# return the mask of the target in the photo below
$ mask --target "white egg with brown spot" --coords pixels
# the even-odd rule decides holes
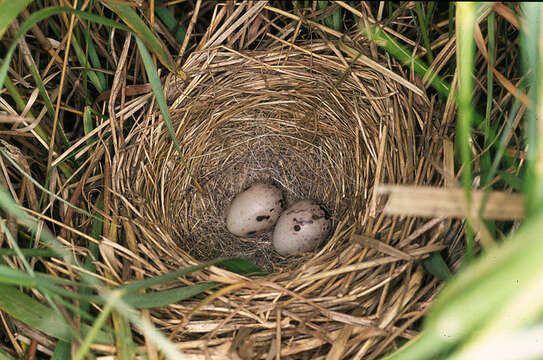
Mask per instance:
[[[280,189],[273,185],[265,183],[255,183],[247,189],[236,196],[232,201],[226,213],[226,228],[233,234],[237,236],[248,236],[255,235],[271,228],[276,222],[284,208],[284,202],[283,195]]]
[[[320,245],[328,236],[331,228],[331,221],[325,210],[320,205],[308,200],[303,200],[296,203],[286,210],[280,217],[275,227],[272,238],[272,242],[275,249],[278,253],[284,256],[302,252],[312,251]]]

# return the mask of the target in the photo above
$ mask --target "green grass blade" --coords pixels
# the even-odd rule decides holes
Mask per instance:
[[[26,257],[54,257],[58,255],[53,250],[49,249],[43,249],[25,248],[21,248],[20,251],[21,254]],[[13,249],[8,249],[2,248],[4,249],[0,249],[0,256],[11,256],[16,255],[16,251]]]
[[[174,145],[186,171],[187,171],[194,183],[194,184],[201,193],[206,193],[200,185],[192,173],[183,155],[174,130],[172,124],[166,100],[159,76],[150,54],[142,40],[138,37],[136,37],[136,42],[148,77],[158,106],[163,116],[167,128]]]
[[[84,12],[67,7],[50,7],[35,12],[29,16],[21,26],[18,33],[15,36],[6,54],[0,67],[0,90],[2,90],[7,74],[10,62],[17,45],[18,40],[28,32],[32,26],[36,25],[39,22],[52,16],[62,13],[69,13],[94,22],[123,30],[130,31],[130,28],[117,22],[97,15]]]
[[[332,14],[324,19],[325,24],[329,27],[332,28],[337,31],[341,31],[342,29],[342,25],[341,21],[342,15],[342,9],[343,8],[339,7],[332,12]],[[323,10],[328,8],[330,4],[331,3],[327,0],[319,0],[318,3],[319,8]]]
[[[244,259],[238,258],[233,258],[231,259],[227,259],[220,262],[217,266],[238,274],[249,276],[254,275],[263,276],[268,274],[259,267],[248,261]]]
[[[497,172],[507,185],[509,186],[516,191],[521,192],[523,188],[523,181],[521,177],[515,175],[508,172],[498,170]]]
[[[102,85],[100,79],[95,71],[88,69],[88,61],[85,53],[79,43],[79,42],[74,35],[72,38],[71,44],[77,57],[79,62],[83,68],[91,82],[99,93],[103,92],[106,89]]]
[[[5,82],[6,88],[13,99],[17,105],[17,107],[21,112],[27,106],[23,99],[20,95],[17,89],[13,84],[10,79],[6,77]],[[33,128],[37,135],[46,143],[50,142],[48,136],[39,124]],[[70,170],[64,165],[61,165],[60,168],[64,175],[69,178],[72,174]],[[30,113],[28,115],[31,119],[34,116]]]
[[[71,343],[60,340],[59,340],[56,345],[55,350],[51,358],[51,360],[62,360],[71,359]]]
[[[27,273],[20,270],[14,269],[6,265],[0,265],[0,283],[17,284],[21,286],[31,287],[55,285],[70,286],[76,286],[80,283],[50,275],[37,272],[32,276]]]
[[[413,56],[412,52],[406,49],[391,38],[388,34],[371,24],[367,24],[371,33],[367,34],[365,26],[359,26],[360,31],[366,35],[371,40],[384,49],[390,54],[417,73],[419,76],[423,77],[429,72],[429,67],[421,60]],[[435,90],[442,96],[446,98],[448,95],[450,90],[450,86],[436,74],[434,75],[430,83]]]
[[[182,27],[180,27],[177,20],[172,13],[167,7],[156,7],[155,12],[160,19],[168,29],[171,32],[175,31],[174,35],[177,41],[181,44],[183,43],[186,34]]]
[[[167,359],[172,360],[182,360],[186,358],[178,349],[147,320],[143,318],[136,312],[119,298],[111,300],[111,295],[106,295],[106,300],[111,301],[115,309],[121,314],[127,318],[144,334],[147,339],[149,339],[163,352]]]
[[[15,360],[15,358],[11,356],[8,352],[3,349],[0,348],[0,360]]]
[[[117,352],[118,360],[133,360],[135,357],[135,352],[137,348],[137,344],[135,344],[132,337],[132,333],[128,319],[124,317],[119,313],[117,311],[113,311],[112,316],[112,320],[114,325],[116,338],[117,342]]]
[[[429,33],[428,24],[428,20],[425,15],[423,7],[424,2],[416,2],[415,4],[417,16],[419,21],[420,29],[422,35],[424,46],[426,50],[426,55],[428,59],[428,63],[431,64],[434,58],[431,48]]]
[[[428,258],[423,261],[423,265],[428,272],[437,278],[442,281],[446,281],[450,279],[453,275],[440,253],[436,252],[431,254]]]
[[[101,238],[103,226],[103,218],[100,213],[103,209],[103,193],[101,193],[97,206],[97,210],[94,217],[91,229],[91,236],[95,239],[99,240]],[[86,257],[83,264],[84,269],[91,273],[96,273],[96,266],[94,263],[93,259],[99,259],[100,257],[98,246],[96,243],[89,241],[87,247],[91,255]],[[92,288],[81,287],[78,292],[85,298],[81,300],[79,305],[81,310],[85,312],[89,310],[90,304],[88,297],[90,297],[92,293]],[[91,284],[96,282],[95,278],[88,274],[82,272],[81,276],[84,281]]]
[[[87,23],[83,30],[85,35],[85,43],[86,47],[85,52],[86,55],[88,54],[88,60],[86,56],[85,56],[86,62],[84,66],[88,68],[88,61],[89,58],[93,67],[99,69],[103,68],[99,57],[95,47],[94,42],[90,34],[91,22],[87,20]],[[107,89],[107,84],[106,75],[100,72],[95,72],[98,78],[102,89]],[[91,5],[89,6],[87,11],[90,13],[93,8],[93,3],[91,0]]]
[[[30,61],[30,65],[29,68],[39,90],[40,95],[45,104],[51,119],[54,118],[55,112],[53,105],[42,80],[38,70],[35,65],[34,61]],[[65,147],[69,147],[69,142],[62,127],[61,122],[57,122],[57,131]]]
[[[189,274],[193,272],[201,270],[212,265],[216,264],[223,260],[216,260],[212,261],[193,266],[180,270],[172,272],[159,276],[137,281],[135,281],[123,286],[122,289],[127,293],[151,288],[151,287],[164,284],[170,281]]]
[[[219,283],[201,283],[196,285],[180,287],[172,289],[142,294],[125,295],[122,300],[128,305],[138,309],[145,309],[159,307],[179,302],[186,299],[193,297],[205,291],[216,287],[220,285]]]
[[[197,271],[202,270],[210,266],[214,265],[242,275],[251,275],[264,273],[260,268],[245,260],[234,258],[232,259],[217,259],[197,265],[188,267],[184,269],[172,272],[143,280],[135,281],[123,286],[122,289],[127,293],[151,288],[154,286],[166,284],[170,281]]]
[[[543,325],[539,324],[534,326],[522,328],[512,331],[505,330],[487,337],[460,351],[451,355],[448,359],[453,360],[480,359],[492,359],[541,360],[543,357],[543,347],[540,340],[543,336]]]
[[[473,115],[472,97],[473,87],[474,52],[475,44],[473,37],[475,20],[475,4],[466,2],[456,4],[457,34],[457,59],[459,86],[458,101],[458,121],[456,138],[461,157],[462,165],[462,181],[468,208],[471,201],[471,190],[473,178],[472,171],[470,142],[471,136],[471,128],[474,116]],[[469,228],[466,232],[466,252],[465,257],[468,262],[472,260],[474,255],[474,241],[472,232]]]
[[[38,302],[29,296],[21,292],[14,287],[7,285],[0,284],[0,308],[10,315],[32,327],[37,329],[52,337],[68,342],[70,342],[72,337],[72,330],[62,317],[57,314],[50,308]],[[103,344],[110,344],[112,340],[111,336],[104,332],[99,332],[96,337],[96,342]],[[88,333],[89,327],[85,325],[83,328],[84,334]]]
[[[484,147],[486,148],[492,141],[490,128],[491,126],[491,119],[490,119],[492,107],[492,100],[494,99],[493,92],[494,75],[491,66],[494,66],[495,50],[495,15],[493,11],[487,18],[488,28],[488,47],[489,63],[487,66],[487,93],[485,117],[482,128],[484,133]],[[481,155],[481,172],[486,173],[489,169],[491,165],[491,160],[490,153],[487,151]],[[481,185],[486,186],[491,180],[491,178],[482,177],[482,181]]]
[[[121,297],[123,292],[118,291],[114,291],[109,298],[104,308],[100,313],[98,317],[94,322],[92,326],[89,330],[77,353],[74,358],[74,360],[83,360],[87,355],[89,351],[92,344],[95,343],[101,329],[105,323],[111,312],[113,308],[112,302]]]
[[[505,242],[501,247],[492,249],[480,257],[475,262],[452,279],[435,300],[425,320],[424,329],[420,336],[410,342],[386,359],[430,359],[449,350],[467,339],[473,334],[482,334],[481,327],[493,319],[507,314],[508,306],[514,302],[519,294],[529,294],[531,290],[538,294],[543,294],[542,278],[543,268],[540,255],[543,251],[543,243],[540,235],[543,231],[543,213],[537,213],[520,228],[511,239]],[[543,310],[543,296],[530,297],[530,306],[526,310],[534,314],[541,314]],[[525,297],[522,304],[526,304]],[[538,317],[531,319],[537,321]]]
[[[541,164],[543,151],[543,126],[541,117],[543,113],[542,105],[543,107],[543,71],[541,61],[541,56],[542,46],[540,42],[541,3],[535,2],[533,3],[523,3],[523,9],[526,16],[524,23],[525,31],[521,32],[521,45],[524,73],[530,90],[529,95],[532,106],[528,107],[527,118],[527,126],[526,133],[528,146],[527,153],[527,160],[525,198],[526,200],[525,209],[525,213],[527,217],[531,216],[535,212],[543,210],[543,164]]]
[[[170,55],[166,51],[159,40],[155,36],[153,33],[143,21],[136,11],[129,6],[111,2],[106,5],[111,8],[134,32],[158,58],[162,64],[168,68],[172,72],[176,73],[174,62],[172,60]],[[185,81],[186,77],[182,71],[180,74]]]
[[[38,231],[36,222],[32,219],[22,210],[18,206],[9,194],[0,185],[0,208],[4,209],[8,213],[18,219],[18,221],[32,231]],[[61,245],[51,233],[47,229],[43,229],[40,234],[41,234],[40,240],[47,244],[52,249],[56,252],[58,256],[62,258],[66,261],[70,261],[72,264],[72,254]]]
[[[3,36],[3,35],[13,21],[33,0],[16,0],[18,1],[10,0],[0,0],[0,40]]]
[[[1,222],[0,223],[0,228],[2,232],[6,237],[8,241],[8,242],[14,250],[17,256],[23,265],[28,274],[32,277],[34,276],[34,272],[32,268],[28,262],[25,256],[21,252],[17,242],[13,237],[6,224],[7,223],[3,221]]]

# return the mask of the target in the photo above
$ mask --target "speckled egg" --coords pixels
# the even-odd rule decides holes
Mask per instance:
[[[273,185],[264,183],[255,183],[246,190],[240,193],[234,198],[229,207],[226,214],[226,225],[228,230],[233,234],[237,236],[248,236],[256,234],[271,228],[276,222],[284,208],[284,200],[283,195],[280,189]]]
[[[275,250],[280,254],[284,256],[300,252],[304,252],[313,250],[321,244],[327,237],[331,228],[331,221],[325,210],[320,206],[309,200],[303,200],[294,204],[283,213],[278,220],[274,230],[272,240]]]

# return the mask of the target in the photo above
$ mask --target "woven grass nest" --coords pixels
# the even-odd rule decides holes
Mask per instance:
[[[222,45],[196,50],[182,68],[190,77],[185,81],[169,78],[165,85],[172,121],[186,166],[177,153],[160,112],[153,106],[126,137],[124,150],[115,155],[112,168],[113,189],[119,194],[115,204],[138,241],[131,247],[130,257],[140,276],[154,276],[219,257],[242,257],[270,272],[267,276],[247,277],[213,266],[178,280],[180,285],[215,281],[227,286],[202,304],[203,296],[151,311],[150,319],[176,342],[186,354],[199,358],[265,359],[279,352],[281,357],[306,359],[330,356],[371,359],[384,354],[416,335],[416,326],[440,284],[424,271],[420,261],[434,251],[442,249],[450,228],[415,219],[385,216],[381,212],[385,200],[374,195],[378,183],[399,184],[440,184],[442,179],[429,162],[440,158],[441,130],[434,122],[430,102],[418,80],[384,53],[356,61],[346,53],[342,59],[324,40],[288,46],[278,41],[262,50],[238,51]],[[272,182],[282,189],[289,205],[298,200],[309,198],[323,205],[332,216],[333,233],[328,241],[312,253],[284,258],[273,251],[269,232],[256,237],[239,238],[226,231],[223,213],[235,195],[257,181]],[[368,53],[360,41],[348,45],[363,53]],[[198,191],[195,179],[206,192]]]

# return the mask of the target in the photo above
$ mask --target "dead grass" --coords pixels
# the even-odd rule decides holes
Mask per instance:
[[[112,157],[112,188],[117,195],[112,209],[126,211],[126,221],[132,224],[138,240],[136,251],[146,262],[135,266],[147,276],[175,269],[218,256],[237,256],[250,259],[272,273],[263,279],[247,279],[214,267],[183,282],[217,281],[231,285],[231,291],[225,290],[202,305],[192,300],[150,312],[157,325],[171,334],[188,353],[200,354],[202,345],[209,354],[242,351],[237,346],[244,341],[252,345],[245,357],[265,358],[275,351],[286,357],[313,351],[315,356],[331,350],[327,345],[343,338],[331,353],[370,359],[389,350],[395,338],[410,338],[415,334],[405,325],[414,323],[424,312],[437,287],[435,281],[423,282],[423,272],[417,261],[429,253],[444,248],[445,219],[430,226],[405,218],[384,216],[381,211],[384,204],[375,196],[378,183],[442,184],[427,159],[441,161],[440,138],[432,132],[431,102],[420,89],[421,79],[398,75],[399,65],[379,51],[375,57],[366,52],[367,44],[345,38],[340,41],[314,39],[310,42],[284,40],[270,34],[265,50],[245,50],[227,45],[239,37],[236,25],[237,11],[225,19],[184,63],[183,71],[191,77],[185,82],[172,78],[166,84],[174,126],[187,163],[206,193],[199,192],[180,163],[159,113],[151,106],[123,141],[124,147]],[[239,238],[229,234],[224,225],[224,211],[231,199],[240,191],[259,180],[272,181],[284,190],[289,203],[307,197],[322,203],[332,215],[335,231],[330,240],[318,252],[301,257],[280,258],[270,247],[270,233],[254,238]],[[245,11],[244,23],[263,12],[257,5]],[[206,333],[202,341],[192,342]]]

